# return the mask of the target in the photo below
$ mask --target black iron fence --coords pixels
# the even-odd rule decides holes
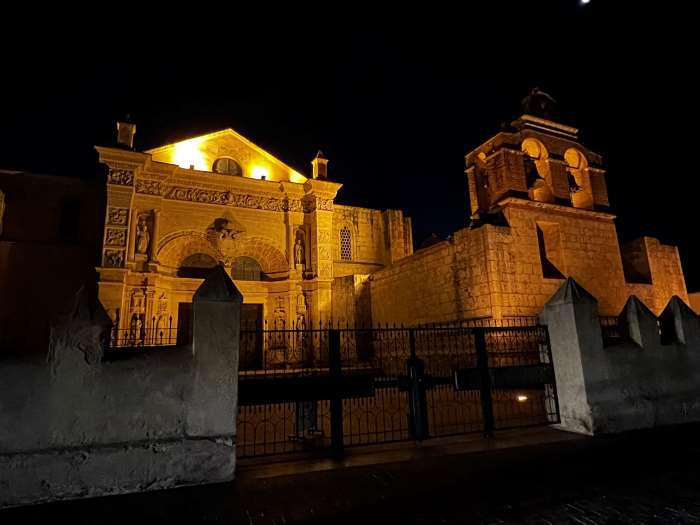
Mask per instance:
[[[492,326],[474,326],[474,322],[414,328],[398,327],[302,327],[265,329],[245,327],[241,332],[241,361],[237,448],[239,456],[256,456],[326,448],[339,453],[346,446],[422,439],[479,431],[491,436],[496,429],[555,423],[559,421],[554,377],[546,328],[531,322],[515,326],[490,320],[481,322]]]
[[[173,327],[173,321],[172,317],[158,319],[154,316],[149,322],[145,322],[143,316],[132,318],[130,323],[131,327],[122,329],[118,328],[119,324],[119,318],[115,320],[114,326],[111,332],[110,343],[110,348],[130,348],[145,347],[170,346],[178,344],[178,331],[176,327]]]

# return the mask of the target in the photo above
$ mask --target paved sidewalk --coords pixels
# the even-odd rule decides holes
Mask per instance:
[[[305,462],[312,472],[300,472],[304,466],[299,461],[266,465],[244,463],[235,483],[183,488],[142,494],[59,503],[0,511],[0,524],[66,521],[71,524],[162,523],[242,523],[249,524],[326,523],[341,524],[394,523],[561,524],[700,524],[700,424],[600,438],[581,438],[568,434],[521,432],[502,433],[493,443],[475,439],[455,440],[418,448],[400,447],[377,452],[372,465],[367,454],[351,453],[342,466],[326,460]]]

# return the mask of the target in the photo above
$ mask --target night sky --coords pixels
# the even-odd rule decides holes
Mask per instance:
[[[558,100],[563,122],[576,126],[585,145],[603,155],[613,213],[618,214],[618,232],[623,241],[645,234],[679,246],[689,291],[700,289],[700,255],[695,232],[700,205],[696,137],[698,118],[697,42],[691,1],[676,7],[671,2],[647,4],[608,0],[593,0],[586,6],[574,0],[521,2],[465,2],[449,11],[427,3],[412,9],[407,3],[380,10],[377,5],[322,3],[322,9],[278,12],[272,4],[255,13],[193,5],[173,19],[152,18],[139,11],[123,11],[119,21],[102,15],[88,22],[84,10],[55,18],[7,20],[0,40],[3,72],[0,81],[4,101],[0,126],[0,168],[91,178],[98,176],[94,144],[112,144],[116,120],[129,112],[138,126],[136,148],[142,150],[230,126],[302,173],[309,173],[311,158],[320,148],[330,160],[330,179],[344,183],[336,202],[366,207],[403,209],[413,218],[415,246],[432,233],[443,237],[468,224],[469,210],[464,155],[520,115],[520,100],[536,85]]]

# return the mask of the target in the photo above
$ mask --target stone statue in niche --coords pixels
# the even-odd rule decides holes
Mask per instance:
[[[150,234],[147,222],[145,216],[141,216],[138,221],[137,230],[136,253],[139,254],[147,254],[150,241]]]
[[[294,260],[296,268],[300,267],[303,269],[305,266],[305,250],[303,244],[303,238],[297,238],[296,243],[294,249]]]

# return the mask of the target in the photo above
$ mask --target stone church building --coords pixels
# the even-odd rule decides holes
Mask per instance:
[[[244,296],[243,320],[271,327],[309,326],[327,322],[420,324],[478,318],[504,318],[536,315],[569,275],[598,298],[601,315],[618,315],[630,295],[636,295],[657,315],[674,294],[689,302],[677,248],[647,237],[620,246],[608,199],[602,159],[579,142],[576,129],[556,122],[552,115],[551,98],[537,90],[524,100],[524,115],[466,155],[471,224],[449,238],[414,252],[411,222],[400,210],[376,210],[337,204],[341,184],[333,182],[327,159],[319,152],[307,173],[300,173],[229,128],[142,152],[134,150],[135,124],[118,123],[116,146],[95,148],[107,172],[105,185],[53,180],[15,172],[0,172],[0,258],[0,290],[2,297],[19,296],[22,271],[44,278],[26,283],[21,293],[27,308],[13,308],[5,300],[0,311],[0,344],[17,344],[24,339],[15,332],[24,314],[51,317],[58,305],[47,303],[38,315],[33,300],[54,283],[36,264],[55,265],[56,275],[73,275],[63,266],[82,270],[64,281],[66,287],[92,278],[102,304],[122,332],[176,327],[179,339],[189,337],[192,295],[212,266],[223,265]],[[65,194],[71,197],[39,211],[42,228],[27,228],[41,202]],[[67,236],[83,236],[72,243],[52,230],[63,228]],[[80,250],[73,246],[84,237]]]
[[[312,160],[310,173],[304,176],[229,128],[144,152],[133,151],[134,124],[119,123],[119,147],[98,147],[99,160],[108,167],[107,192],[102,264],[99,268],[99,299],[123,331],[155,323],[156,328],[178,325],[180,337],[187,336],[192,296],[209,269],[221,263],[244,295],[244,320],[277,328],[325,324],[333,319],[334,282],[345,276],[368,275],[413,253],[410,219],[397,210],[383,211],[339,205],[334,202],[341,185],[328,179],[328,160],[320,153]]]

